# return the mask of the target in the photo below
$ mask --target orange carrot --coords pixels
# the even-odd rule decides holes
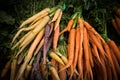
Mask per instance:
[[[120,8],[117,8],[115,12],[118,17],[120,17]]]
[[[86,28],[84,26],[83,31],[84,36],[83,39],[83,46],[84,54],[84,58],[85,64],[84,62],[85,66],[85,74],[84,72],[85,77],[91,76],[90,75],[90,66],[89,55],[90,57],[89,52],[89,48],[88,44],[89,46],[88,40],[88,36]]]
[[[87,29],[87,30],[92,32],[97,36],[103,41],[104,41],[104,40],[98,32],[86,21],[84,21],[84,24]]]
[[[71,31],[70,30],[74,22],[74,20],[72,19],[70,20],[69,21],[66,27],[61,31],[59,35],[60,35],[67,31]]]
[[[96,61],[99,61],[97,62],[101,64],[101,60],[100,59],[98,50],[96,45],[91,41],[90,41],[92,46],[92,50],[90,51],[92,51],[92,55],[95,57]]]
[[[118,80],[117,74],[115,68],[114,63],[110,54],[111,54],[110,49],[107,43],[106,42],[102,42],[104,48],[108,57],[107,56],[108,62],[109,68],[110,66],[113,74],[114,80]]]
[[[95,34],[90,31],[88,31],[90,36],[91,41],[93,41],[93,42],[97,47],[99,51],[101,56],[104,58],[105,58],[105,52],[102,45],[99,41],[97,36],[95,35],[93,35]]]
[[[113,40],[109,39],[108,42],[109,47],[112,49],[117,59],[119,64],[120,64],[120,56],[119,58],[120,54],[120,51],[117,45]]]
[[[78,65],[78,71],[80,75],[79,75],[78,79],[84,80],[83,79],[83,45],[82,47],[83,43],[83,35],[84,37],[83,32],[83,20],[80,18],[78,18],[78,22],[80,27],[80,37],[79,50],[78,58],[77,65],[78,63],[77,67]]]
[[[93,57],[91,47],[89,44],[89,54],[90,64],[93,69],[94,66]]]
[[[71,79],[75,70],[77,63],[78,58],[79,48],[80,44],[79,46],[80,42],[80,29],[79,31],[80,27],[77,27],[76,30],[75,43],[75,54],[73,64],[73,70],[72,68],[73,72],[72,70],[70,78]]]
[[[120,31],[120,18],[116,16],[115,17],[115,21],[119,31]]]
[[[45,64],[44,64],[42,60],[40,63],[40,71],[42,75],[42,77],[44,80],[48,80],[48,77],[46,76],[48,73],[48,69],[47,69]]]
[[[120,34],[120,29],[119,29],[117,24],[115,20],[116,19],[112,19],[112,24],[119,36]]]
[[[68,63],[59,71],[61,71],[71,66],[72,62],[73,64],[74,55],[75,41],[75,29],[73,27],[70,31],[68,42],[69,43],[68,46],[69,46],[68,50],[69,48],[68,53]]]
[[[103,80],[107,80],[107,73],[106,69],[105,62],[103,58],[104,57],[100,57],[102,63],[100,67],[101,67],[102,75]]]
[[[114,65],[116,70],[115,70],[119,76],[120,74],[120,67],[115,55],[112,49],[110,49],[111,53],[110,55],[111,55]]]
[[[59,35],[60,25],[59,25],[54,32],[53,41],[53,51],[56,52],[56,50],[58,42]]]
[[[59,73],[60,80],[66,80],[67,78],[66,70],[64,70],[60,72]],[[64,66],[65,65],[59,64],[59,70],[63,68]]]

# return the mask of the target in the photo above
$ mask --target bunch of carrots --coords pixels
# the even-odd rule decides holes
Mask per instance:
[[[68,79],[71,80],[106,80],[118,80],[118,78],[120,74],[120,51],[116,43],[112,40],[107,37],[104,39],[87,21],[83,20],[83,19],[80,15],[80,14],[77,14],[76,17],[75,19],[71,19],[68,23],[68,26],[60,32],[60,35],[67,31],[69,32],[68,35],[67,53],[67,59],[68,61],[66,65],[58,72],[60,72],[64,70],[68,70],[69,74],[67,75],[69,76]],[[78,72],[78,75],[75,73]],[[77,16],[78,15],[78,18]]]
[[[118,8],[115,10],[115,14],[113,19],[112,20],[112,24],[114,28],[120,37],[120,8]]]
[[[51,79],[52,80],[119,80],[120,72],[120,50],[117,45],[114,41],[107,37],[103,38],[87,21],[83,19],[82,14],[82,12],[77,12],[73,14],[71,18],[67,23],[66,27],[65,28],[61,30],[60,23],[62,17],[62,13],[63,11],[61,7],[57,6],[58,7],[50,8],[46,8],[24,21],[20,26],[18,31],[14,37],[13,36],[12,44],[12,48],[11,48],[14,54],[12,54],[10,61],[7,62],[2,72],[1,77],[4,77],[9,69],[11,68],[10,79],[11,80],[28,80],[26,79],[35,80],[41,80],[39,79],[47,80]],[[17,37],[21,34],[22,37]]]
[[[37,13],[23,22],[18,29],[18,30],[13,39],[11,43],[12,47],[11,46],[12,53],[10,61],[8,61],[3,70],[1,76],[4,77],[10,67],[11,69],[10,80],[13,80],[26,79],[32,68],[32,65],[37,56],[40,51],[41,48],[43,47],[44,50],[43,51],[44,55],[42,55],[43,57],[43,61],[45,65],[46,61],[46,56],[52,42],[51,43],[53,37],[53,33],[57,31],[56,30],[60,29],[59,28],[60,22],[62,15],[63,10],[62,9],[60,5],[59,5],[52,8],[46,8]],[[49,43],[51,44],[48,44]]]

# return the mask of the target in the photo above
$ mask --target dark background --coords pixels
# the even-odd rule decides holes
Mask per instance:
[[[99,24],[99,23],[96,19],[97,17],[100,19],[102,19],[102,17],[100,13],[104,12],[101,10],[106,10],[105,14],[105,18],[104,19],[106,23],[107,27],[107,31],[108,37],[112,39],[119,45],[120,45],[120,40],[118,35],[115,30],[112,26],[111,23],[111,19],[114,18],[114,11],[118,8],[120,7],[120,0],[0,0],[0,73],[2,69],[7,61],[9,60],[10,54],[12,54],[10,48],[11,47],[10,45],[11,41],[21,22],[23,21],[27,18],[33,15],[39,11],[46,7],[52,7],[58,4],[62,4],[64,3],[66,4],[66,8],[64,12],[63,13],[63,21],[61,25],[64,26],[70,17],[75,11],[79,11],[80,8],[78,7],[82,6],[83,15],[84,19],[91,23],[99,33],[102,33],[104,30],[101,29],[104,27],[104,24]],[[99,15],[100,16],[96,16],[93,14],[99,14]]]

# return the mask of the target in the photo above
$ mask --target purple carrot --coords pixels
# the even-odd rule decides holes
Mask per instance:
[[[50,35],[49,36],[51,26],[49,25],[51,24],[47,24],[45,30],[44,42],[43,49],[43,63],[46,63],[46,55],[48,51],[48,43]]]
[[[31,80],[42,80],[41,73],[40,72],[39,63],[42,51],[43,51],[43,45],[39,52],[37,56],[36,57],[35,61],[33,62],[33,66],[31,74]]]

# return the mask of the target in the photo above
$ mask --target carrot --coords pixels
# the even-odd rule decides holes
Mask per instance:
[[[84,21],[84,24],[87,29],[87,30],[92,32],[97,36],[103,41],[104,41],[104,40],[98,32],[86,21]]]
[[[80,28],[79,25],[76,29],[75,42],[75,53],[73,63],[73,70],[72,68],[73,72],[72,70],[70,78],[71,79],[75,70],[77,63],[78,58],[79,48],[80,44],[79,46],[80,42],[79,43],[80,39]]]
[[[120,51],[118,47],[114,41],[110,39],[109,38],[108,43],[109,47],[112,49],[117,59],[119,64],[120,64],[120,56],[119,58],[120,54]]]
[[[4,65],[6,66],[2,69],[1,76],[1,77],[5,77],[5,76],[10,68],[11,64],[11,61],[9,61]]]
[[[60,72],[59,73],[60,80],[67,80],[67,77],[66,70],[64,70]],[[64,66],[65,65],[59,64],[59,70],[63,68]]]
[[[51,25],[49,36],[50,36],[53,31],[54,25],[54,23],[50,23],[50,27]]]
[[[113,76],[112,75],[112,71],[110,66],[108,64],[106,70],[107,68],[107,79],[110,80],[114,79],[115,80]]]
[[[89,44],[89,54],[90,64],[92,68],[94,67],[94,63],[92,53],[91,46]]]
[[[25,25],[31,22],[37,18],[38,17],[44,14],[45,13],[50,11],[50,8],[46,8],[44,9],[31,17],[26,20],[21,24],[19,28],[21,28]]]
[[[92,50],[90,51],[92,51],[92,55],[95,57],[96,61],[99,61],[97,62],[101,64],[101,62],[98,50],[96,45],[91,41],[90,42],[92,46]]]
[[[44,34],[44,29],[45,31],[44,27],[38,34],[35,39],[31,45],[29,49],[26,57],[25,58],[26,63],[27,62],[31,59],[33,52],[38,44],[39,42],[42,38]]]
[[[119,29],[115,20],[116,19],[112,19],[112,24],[118,34],[119,36],[120,34],[120,29]]]
[[[54,59],[61,64],[64,65],[64,63],[63,62],[57,54],[54,54],[56,53],[52,51],[52,52],[49,53],[49,56],[53,59]]]
[[[12,42],[12,44],[15,40],[19,35],[22,31],[28,31],[33,29],[38,25],[40,24],[41,20],[40,20],[33,25],[28,27],[22,28],[17,32],[13,38]]]
[[[85,71],[86,69],[85,74],[84,72],[86,79],[88,75],[89,77],[91,75],[92,77],[92,74],[90,74],[90,65],[89,56],[90,58],[89,49],[89,45],[88,34],[86,28],[84,26],[83,31],[83,36],[84,34],[83,41],[83,48],[84,52],[85,66]]]
[[[72,18],[70,21],[69,19],[67,26],[58,34],[60,35],[67,31],[71,31],[70,30],[74,22],[74,20]]]
[[[57,63],[55,59],[51,59],[50,63],[51,61],[51,66],[53,66],[56,70],[57,71],[58,71],[58,67]],[[51,74],[50,77],[51,75],[52,80],[56,80],[55,76]]]
[[[48,80],[48,75],[47,77],[48,72],[48,68],[46,66],[43,62],[42,60],[40,63],[40,71],[42,75],[42,77],[44,80]]]
[[[25,79],[27,79],[31,71],[32,67],[33,66],[28,64],[26,67],[25,74]]]
[[[47,24],[45,30],[44,40],[43,51],[43,61],[45,64],[46,60],[46,56],[48,49],[47,50],[48,42],[50,37],[49,32],[50,34],[50,24]],[[49,45],[49,47],[50,47],[50,46]]]
[[[59,16],[61,11],[62,11],[59,7],[55,12],[55,13],[52,19],[49,23],[55,22]]]
[[[118,17],[120,17],[120,8],[117,8],[115,12]]]
[[[23,36],[11,49],[13,50],[14,49],[21,44],[30,33],[29,31],[28,33]],[[23,49],[24,49],[24,48],[23,47]],[[21,49],[21,51],[22,51],[22,50]]]
[[[24,62],[20,68],[18,73],[16,79],[20,79],[20,78],[22,75],[27,65],[31,58],[33,54],[34,49],[35,49],[42,37],[44,33],[44,29],[43,27],[42,31],[40,31],[35,39],[31,45],[25,58]]]
[[[39,32],[40,31],[43,29],[48,22],[50,18],[51,17],[47,16],[45,17],[41,20],[40,24],[35,27],[37,28],[34,28],[31,32],[22,43],[20,46],[21,47],[27,43],[27,44],[31,42]]]
[[[49,69],[53,75],[56,79],[56,80],[60,80],[58,73],[54,67],[53,66],[49,66]],[[49,64],[51,64],[50,61]]]
[[[72,62],[73,64],[74,55],[75,41],[75,29],[73,27],[70,31],[69,37],[68,42],[69,40],[68,44],[69,43],[68,56],[68,62],[59,72],[71,66]]]
[[[54,32],[53,41],[53,51],[56,52],[57,45],[58,43],[59,35],[60,25],[59,25]]]
[[[80,47],[79,45],[79,51],[77,65],[78,63],[77,67],[78,66],[79,77],[77,78],[83,80],[83,35],[84,37],[83,30],[83,20],[80,18],[78,18],[78,23],[80,27],[80,45],[79,43]]]
[[[57,55],[59,55],[62,60],[64,63],[65,64],[69,63],[68,62],[67,58],[63,55],[57,52],[56,51]],[[78,76],[80,74],[78,72],[75,68],[75,72]]]
[[[44,43],[44,37],[39,43],[36,50],[35,49],[34,56],[36,56],[43,45]]]
[[[116,70],[115,70],[119,76],[120,74],[120,67],[117,59],[112,49],[110,47],[111,54],[110,54],[112,58],[114,65]]]
[[[105,52],[102,45],[99,41],[97,37],[98,36],[93,35],[95,34],[90,31],[88,31],[91,41],[93,41],[93,42],[97,47],[99,51],[101,56],[105,59]]]
[[[104,57],[100,57],[102,63],[100,67],[101,67],[102,75],[103,80],[107,80],[107,72],[104,59],[102,58]]]
[[[102,43],[107,55],[109,56],[107,57],[109,62],[108,63],[108,64],[110,67],[113,74],[114,80],[118,80],[116,70],[115,72],[115,68],[114,63],[110,54],[111,54],[110,49],[107,43],[103,42]]]
[[[31,79],[34,80],[34,78],[39,80],[40,78],[41,80],[41,74],[39,68],[39,63],[40,59],[43,49],[43,47],[42,47],[37,55],[36,54],[36,59],[34,60],[34,56],[33,58],[32,58],[29,64],[30,66],[32,63],[32,61],[33,63],[33,69],[32,67],[31,75]],[[33,60],[35,61],[33,62]]]
[[[13,60],[11,64],[11,73],[10,80],[14,80],[16,73],[17,61],[17,59],[13,59]]]
[[[120,18],[116,16],[115,17],[115,21],[118,28],[119,31],[120,29]]]
[[[41,15],[31,22],[30,26],[34,25],[36,23],[41,20],[41,19],[49,14],[49,12],[47,12]]]
[[[54,29],[55,31],[58,26],[59,26],[61,18],[62,18],[62,10],[61,10],[57,19],[55,23]]]

